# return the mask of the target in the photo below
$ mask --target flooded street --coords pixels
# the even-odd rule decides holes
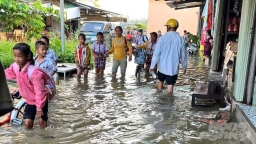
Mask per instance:
[[[191,92],[195,81],[204,80],[208,72],[207,68],[203,67],[203,63],[197,58],[190,58],[186,76],[180,75],[173,96],[166,95],[166,91],[160,92],[156,90],[156,84],[157,80],[152,78],[142,79],[142,83],[137,83],[134,75],[135,65],[132,61],[128,65],[126,79],[121,79],[119,72],[116,79],[111,77],[111,61],[108,62],[104,77],[95,76],[94,71],[90,71],[88,80],[84,80],[78,81],[74,78],[70,78],[65,82],[62,81],[58,87],[58,95],[50,102],[49,109],[49,127],[42,131],[36,123],[36,129],[29,131],[22,126],[21,127],[6,125],[0,127],[0,143],[28,143],[39,144],[50,143],[54,144],[87,143],[137,143],[146,144],[150,143],[169,144],[218,144],[222,142],[226,144],[229,142],[233,144],[252,144],[246,137],[237,139],[237,138],[220,137],[214,140],[209,138],[209,132],[215,134],[220,132],[220,130],[209,130],[209,124],[196,121],[193,119],[197,115],[215,113],[218,109],[218,105],[207,107],[201,107],[191,108]],[[235,118],[231,115],[231,121],[236,122]]]

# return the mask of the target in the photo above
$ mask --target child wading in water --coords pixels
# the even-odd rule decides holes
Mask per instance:
[[[35,69],[31,75],[31,77],[28,76],[28,68],[30,65],[34,65],[35,61],[34,63],[33,55],[28,44],[24,43],[17,43],[13,48],[14,61],[16,61],[10,67],[5,70],[5,72],[7,79],[15,79],[17,80],[17,84],[19,88],[19,91],[23,98],[26,99],[26,103],[24,113],[25,126],[30,129],[33,128],[33,125],[36,114],[39,121],[39,124],[41,128],[45,128],[47,126],[48,114],[47,116],[48,110],[48,99],[49,91],[45,89],[45,84],[47,77],[44,73],[37,69]]]
[[[91,65],[90,64],[91,54],[91,50],[87,44],[85,44],[86,40],[86,38],[85,34],[79,34],[78,38],[79,42],[79,44],[76,48],[75,53],[74,51],[74,56],[77,68],[77,78],[80,78],[82,73],[83,71],[84,73],[84,78],[88,78],[88,73]]]
[[[97,35],[97,41],[93,43],[92,48],[92,52],[93,52],[95,68],[95,72],[100,74],[104,74],[105,67],[106,63],[106,59],[105,55],[108,51],[108,49],[107,44],[103,42],[104,39],[103,34],[102,32],[98,32]]]
[[[146,54],[147,56],[146,55],[146,60],[145,65],[146,63],[146,69],[145,67],[147,74],[148,74],[151,63],[151,62],[155,48],[155,47],[157,40],[158,36],[156,32],[151,32],[153,33],[150,33],[151,40],[146,42],[146,43],[143,44],[136,47],[139,48],[145,49],[147,50]],[[156,74],[157,69],[156,65],[154,70],[155,72]]]
[[[51,59],[46,57],[47,51],[47,45],[42,41],[37,41],[35,44],[37,56],[33,59],[35,60],[35,65],[38,66],[46,71],[49,75],[53,77],[54,73],[55,74],[57,70],[57,68],[54,61]]]

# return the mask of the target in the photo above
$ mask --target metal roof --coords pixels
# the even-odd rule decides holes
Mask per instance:
[[[74,2],[70,2],[76,4],[83,7],[84,6],[85,7],[89,7],[90,8],[89,12],[95,12],[96,11],[107,14],[116,15],[122,16],[122,14],[117,13],[109,11],[95,7],[83,4],[84,3]]]
[[[171,8],[175,8],[176,10],[181,9],[188,8],[199,7],[203,5],[204,5],[205,1],[206,0],[165,0],[167,5]]]
[[[70,8],[79,7],[80,9],[81,16],[79,17],[82,19],[88,19],[104,21],[113,21],[111,22],[118,21],[122,21],[126,22],[127,20],[128,19],[121,14],[120,14],[113,12],[102,9],[92,6],[77,2],[76,0],[64,0],[64,8],[66,9]],[[50,0],[48,1],[44,1],[44,3],[47,2],[49,2],[58,7],[60,7],[60,1],[58,0]]]
[[[122,21],[126,22],[127,20],[128,19],[121,14],[109,11],[95,7],[91,6],[76,2],[71,2],[71,3],[79,5],[81,7],[88,7],[91,9],[81,9],[81,18],[91,18],[95,20],[101,20],[113,22],[118,21]]]

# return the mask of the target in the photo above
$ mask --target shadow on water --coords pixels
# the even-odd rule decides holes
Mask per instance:
[[[125,79],[120,78],[120,74],[115,78],[111,76],[111,63],[107,62],[107,66],[104,76],[95,75],[94,70],[90,72],[88,80],[71,78],[66,81],[61,83],[58,87],[58,95],[50,102],[49,109],[49,126],[44,130],[39,129],[38,125],[31,131],[25,130],[24,127],[17,127],[6,125],[0,128],[0,143],[59,143],[61,144],[72,143],[140,143],[145,144],[152,143],[167,144],[165,143],[178,144],[206,144],[225,143],[232,142],[232,144],[236,143],[235,139],[232,139],[220,137],[216,139],[210,139],[208,131],[216,134],[221,132],[217,130],[209,130],[209,125],[198,121],[194,121],[194,117],[198,115],[208,115],[214,113],[218,110],[218,106],[214,105],[210,107],[201,107],[191,108],[191,92],[196,81],[200,81],[205,80],[208,70],[203,65],[198,58],[190,58],[187,75],[180,74],[173,96],[167,95],[165,91],[156,91],[156,84],[157,80],[149,77],[142,79],[142,82],[137,83],[134,74],[136,65],[131,61],[128,65],[127,75]],[[246,138],[237,140],[242,144],[251,143]],[[233,122],[237,121],[233,118]]]

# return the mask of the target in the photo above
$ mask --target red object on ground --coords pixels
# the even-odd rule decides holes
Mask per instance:
[[[11,114],[8,114],[4,120],[0,122],[0,126],[10,122]]]

